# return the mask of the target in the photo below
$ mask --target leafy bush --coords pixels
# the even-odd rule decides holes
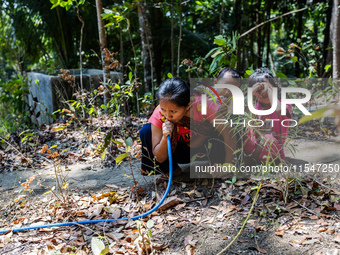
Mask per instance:
[[[18,130],[20,128],[24,128],[32,124],[29,114],[27,101],[26,100],[29,92],[27,84],[25,83],[25,79],[20,75],[18,75],[18,78],[13,78],[7,81],[0,80],[0,124],[1,122],[0,130],[0,135]]]

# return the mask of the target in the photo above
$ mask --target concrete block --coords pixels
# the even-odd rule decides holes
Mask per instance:
[[[29,87],[29,92],[28,102],[30,106],[30,109],[34,109],[35,116],[32,116],[32,121],[39,125],[44,124],[48,124],[52,122],[51,114],[57,110],[65,107],[64,101],[75,99],[72,95],[76,92],[80,90],[80,69],[70,69],[70,75],[75,77],[75,83],[69,84],[60,77],[56,75],[50,75],[33,72],[27,72],[27,80]],[[83,74],[83,86],[85,90],[90,92],[99,87],[100,83],[103,79],[103,71],[99,69],[84,69]],[[113,81],[116,82],[123,79],[123,74],[118,72],[110,72],[110,76]],[[38,118],[34,117],[40,113]]]

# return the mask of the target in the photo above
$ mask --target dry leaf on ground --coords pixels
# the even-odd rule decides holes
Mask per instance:
[[[162,205],[159,208],[159,210],[165,210],[173,206],[183,202],[184,201],[176,196],[174,196],[166,198]]]

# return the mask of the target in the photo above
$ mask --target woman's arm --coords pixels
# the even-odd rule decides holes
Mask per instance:
[[[170,121],[166,120],[162,125],[162,129],[152,124],[151,123],[152,142],[153,154],[158,162],[162,163],[168,158],[167,141],[167,135],[171,136],[174,125]]]

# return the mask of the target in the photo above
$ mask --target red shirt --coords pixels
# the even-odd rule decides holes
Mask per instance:
[[[216,104],[211,100],[207,99],[207,115],[202,115],[201,112],[201,97],[202,96],[198,95],[194,97],[193,97],[191,101],[191,110],[190,114],[192,119],[195,121],[201,121],[208,120],[212,122],[218,109],[220,108],[220,104],[216,103]],[[165,116],[162,114],[160,106],[158,105],[149,119],[149,122],[154,125],[162,129],[162,125],[165,121]],[[195,133],[192,134],[191,130],[189,128],[181,126],[182,125],[177,124],[177,127],[178,141],[187,142],[191,141],[190,140],[192,135],[195,135]]]

